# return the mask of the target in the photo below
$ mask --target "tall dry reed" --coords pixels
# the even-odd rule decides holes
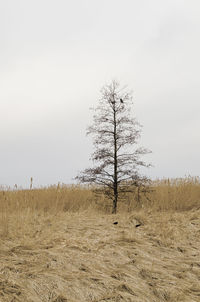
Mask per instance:
[[[13,190],[9,189],[0,191],[0,232],[1,236],[6,236],[9,232],[9,223],[12,223],[13,216],[18,217],[18,225],[23,222],[23,220],[34,215],[47,215],[45,214],[57,215],[57,213],[69,211],[69,212],[92,211],[100,213],[111,213],[112,202],[102,195],[97,198],[93,193],[91,188],[77,185],[68,186],[66,185],[56,185],[45,188],[24,190]],[[166,179],[154,181],[151,184],[146,193],[142,188],[136,188],[133,192],[126,195],[124,200],[119,202],[118,209],[119,212],[129,212],[141,208],[159,211],[182,211],[189,210],[193,208],[200,208],[200,178],[196,177],[195,178],[190,177],[182,179]]]
[[[56,213],[62,211],[70,211],[75,212],[80,211],[91,210],[107,212],[110,212],[111,204],[112,202],[102,195],[97,197],[94,195],[90,187],[88,187],[77,185],[54,185],[45,188],[25,190],[14,190],[8,189],[4,190],[0,190],[0,209],[1,213],[13,213],[20,212],[24,210],[31,211],[39,211]],[[200,177],[187,177],[189,178],[169,179],[157,180],[152,182],[147,192],[144,192],[143,187],[139,192],[137,187],[133,192],[126,195],[123,201],[119,202],[119,210],[129,211],[139,207],[151,208],[157,210],[176,210],[180,211],[189,209],[200,206]]]

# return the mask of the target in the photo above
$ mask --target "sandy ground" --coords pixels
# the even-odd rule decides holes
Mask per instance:
[[[131,214],[104,215],[88,213],[64,213],[56,215],[21,214],[20,218],[10,217],[9,234],[4,238],[0,238],[0,301],[5,302],[24,301],[34,302],[45,301],[57,302],[104,301],[125,301],[146,302],[163,301],[200,302],[200,210],[180,213],[155,213],[135,212]],[[116,220],[118,224],[113,224]]]

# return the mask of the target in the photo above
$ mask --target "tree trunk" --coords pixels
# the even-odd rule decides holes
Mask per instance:
[[[117,206],[118,196],[118,192],[115,192],[113,202],[112,214],[116,214],[117,210]]]
[[[118,166],[117,159],[117,133],[116,116],[116,112],[115,103],[116,105],[114,94],[113,96],[114,108],[113,112],[114,124],[114,185],[113,190],[114,192],[113,207],[112,213],[115,214],[116,214],[117,210],[118,192],[118,179],[117,170]]]

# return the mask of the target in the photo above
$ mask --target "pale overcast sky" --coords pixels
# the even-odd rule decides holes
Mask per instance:
[[[88,109],[97,104],[100,88],[114,78],[134,91],[135,115],[143,126],[141,144],[152,150],[153,154],[146,156],[146,160],[152,162],[154,167],[146,172],[152,177],[181,177],[189,174],[194,176],[199,175],[200,131],[200,0],[194,0],[53,0],[1,0],[0,5],[0,184],[27,186],[31,177],[33,177],[35,186],[53,184],[60,182],[70,183],[79,171],[91,165],[89,159],[92,149],[91,139],[85,136],[85,129],[91,122],[92,112]]]

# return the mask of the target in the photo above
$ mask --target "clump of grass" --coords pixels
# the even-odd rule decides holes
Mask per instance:
[[[168,179],[158,180],[152,183],[152,192],[148,194],[150,202],[152,208],[158,210],[163,210],[182,211],[189,210],[193,208],[197,208],[200,207],[200,177],[188,177],[186,178]],[[145,207],[149,203],[144,201]]]
[[[85,210],[89,207],[91,207],[92,201],[92,191],[86,188],[79,186],[70,186],[62,185],[64,186],[57,185],[59,186],[51,186],[46,188],[25,190],[19,190],[11,191],[13,190],[0,191],[0,209],[6,205],[7,210],[11,213],[16,212],[21,212],[23,210],[38,211],[48,212],[73,211]]]

